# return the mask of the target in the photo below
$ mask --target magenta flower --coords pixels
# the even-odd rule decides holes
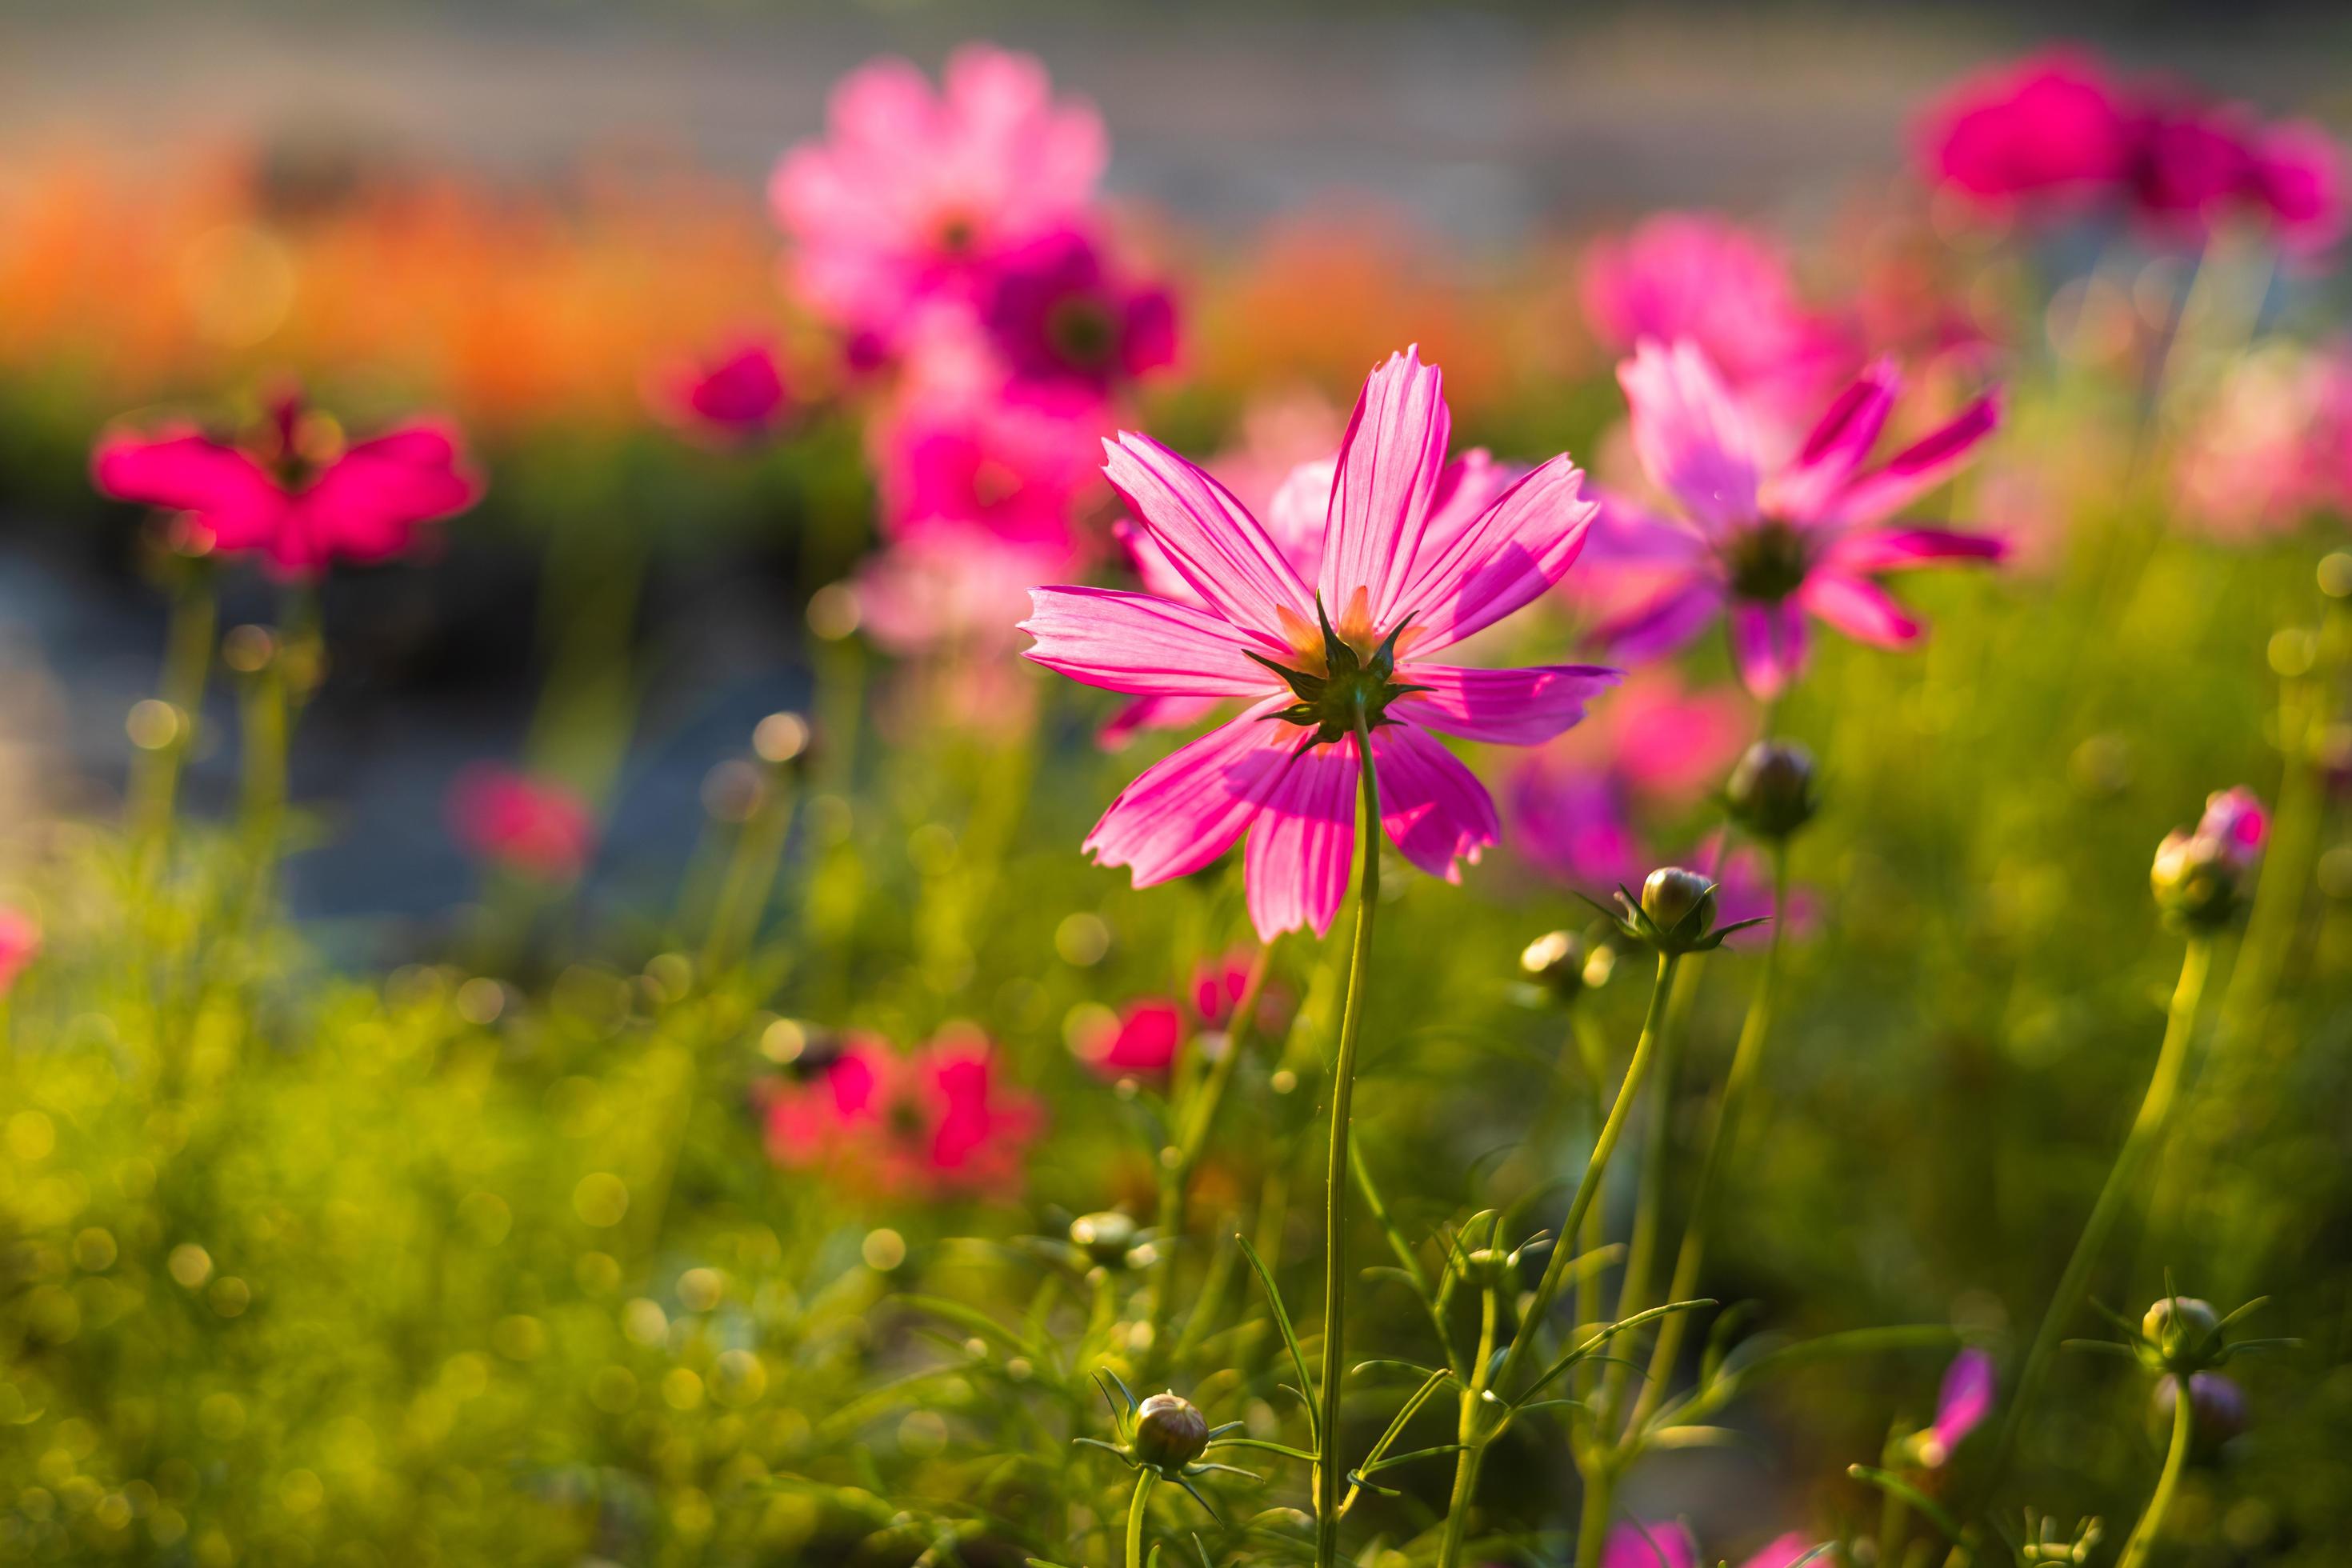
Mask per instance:
[[[896,58],[878,59],[845,78],[831,97],[827,140],[793,148],[777,165],[768,193],[777,220],[797,247],[793,270],[800,291],[814,307],[847,331],[888,339],[915,306],[940,298],[975,304],[1008,253],[1084,218],[1108,153],[1097,114],[1083,102],[1055,103],[1044,67],[1030,57],[971,44],[950,57],[938,93],[915,66]]]
[[[1089,1068],[1108,1079],[1165,1075],[1173,1065],[1184,1038],[1183,1017],[1176,1003],[1164,997],[1147,997],[1129,1004],[1119,1014],[1116,1026],[1108,1029],[1081,1055]]]
[[[299,396],[276,402],[267,427],[252,445],[241,447],[180,425],[146,436],[119,429],[101,437],[92,456],[93,483],[105,495],[186,514],[179,542],[193,553],[257,554],[273,575],[287,579],[311,579],[337,562],[375,564],[414,549],[420,526],[466,510],[478,500],[483,487],[467,470],[454,430],[437,420],[415,420],[373,438],[346,445],[333,421],[308,413]]]
[[[1203,1028],[1215,1031],[1230,1030],[1234,1025],[1236,1012],[1247,990],[1249,976],[1257,958],[1255,952],[1242,949],[1200,965],[1193,975],[1192,1013]],[[1280,985],[1270,983],[1261,988],[1253,1026],[1261,1039],[1280,1035],[1290,1008],[1290,996]]]
[[[1779,1536],[1743,1562],[1742,1568],[1793,1568],[1822,1544],[1792,1531]]]
[[[1996,1394],[1995,1367],[1990,1356],[1979,1349],[1965,1349],[1955,1357],[1942,1381],[1934,1421],[1916,1445],[1920,1462],[1930,1468],[1946,1464],[1966,1436],[1983,1422],[1993,1409]]]
[[[1247,703],[1242,714],[1147,770],[1113,804],[1085,843],[1099,864],[1129,867],[1139,887],[1200,871],[1245,836],[1246,902],[1262,940],[1305,924],[1326,932],[1347,889],[1355,829],[1358,766],[1353,715],[1369,715],[1385,830],[1409,862],[1449,880],[1498,833],[1493,805],[1482,784],[1431,732],[1517,745],[1541,742],[1569,727],[1617,672],[1587,665],[1486,671],[1423,661],[1528,605],[1559,580],[1576,558],[1593,509],[1580,495],[1581,474],[1564,455],[1550,459],[1472,516],[1448,508],[1466,468],[1445,461],[1451,426],[1439,373],[1407,350],[1369,377],[1339,457],[1316,587],[1311,588],[1259,522],[1205,471],[1147,437],[1126,433],[1108,444],[1107,471],[1151,540],[1207,607],[1139,592],[1053,586],[1035,591],[1029,658],[1084,682],[1136,695],[1231,699]]]
[[[500,869],[539,881],[560,884],[573,881],[584,871],[595,847],[595,820],[586,802],[574,791],[558,782],[489,764],[478,764],[462,772],[450,791],[446,808],[451,833],[470,854]]]
[[[1600,1568],[1699,1568],[1698,1546],[1694,1533],[1681,1522],[1657,1521],[1628,1522],[1615,1526],[1607,1536],[1601,1554]]]
[[[780,359],[772,344],[756,338],[741,338],[711,353],[666,367],[648,388],[648,400],[659,415],[689,433],[724,447],[752,443],[774,432],[785,420],[793,404]]]
[[[41,928],[28,914],[12,907],[0,905],[0,997],[6,994],[21,973],[38,954],[42,942]]]
[[[1118,273],[1096,240],[1074,228],[1045,237],[1004,258],[982,309],[982,319],[1014,385],[1103,398],[1118,387],[1172,363],[1176,356],[1176,317],[1172,296],[1162,287],[1134,283]]]
[[[1895,402],[1900,378],[1890,362],[1874,365],[1836,399],[1790,461],[1765,473],[1759,436],[1701,350],[1685,342],[1669,348],[1648,342],[1619,368],[1638,457],[1652,481],[1678,506],[1680,517],[1647,519],[1631,528],[1634,543],[1616,555],[1665,574],[1664,589],[1596,631],[1597,642],[1629,660],[1654,658],[1686,643],[1719,614],[1727,614],[1732,649],[1742,681],[1757,697],[1769,700],[1784,689],[1807,659],[1809,615],[1875,647],[1907,647],[1924,630],[1876,582],[1882,574],[1951,561],[2000,561],[2006,546],[1992,536],[1931,528],[1896,529],[1878,525],[1948,478],[1998,423],[1998,398],[1989,395],[1874,469],[1862,469]]]
[[[1936,179],[1971,196],[2001,203],[2026,197],[2085,198],[2103,193],[2128,176],[2135,158],[2134,139],[2121,91],[2095,61],[2073,50],[2056,50],[1979,73],[1958,84],[1923,116],[1917,136],[1922,162]]]
[[[790,1169],[820,1169],[844,1184],[898,1198],[1002,1194],[1018,1184],[1024,1151],[1043,1127],[1043,1110],[1033,1098],[1004,1086],[992,1043],[971,1030],[949,1030],[915,1053],[902,1053],[877,1037],[856,1036],[810,1080],[774,1084],[765,1096],[765,1138],[772,1159]]]
[[[1098,437],[1092,423],[1051,409],[1005,399],[983,389],[954,386],[926,390],[909,398],[875,431],[883,531],[895,543],[938,532],[976,533],[1024,550],[1067,553],[1074,548],[1074,522],[1080,500],[1097,484]]]

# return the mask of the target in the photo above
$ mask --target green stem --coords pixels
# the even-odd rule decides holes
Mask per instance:
[[[1148,1502],[1157,1479],[1154,1471],[1147,1468],[1139,1468],[1127,1519],[1125,1544],[1125,1568],[1143,1568],[1146,1561],[1143,1549],[1144,1530],[1148,1512]]]
[[[2093,1267],[2137,1186],[2150,1151],[2160,1142],[2173,1106],[2211,963],[2212,939],[2200,934],[2190,937],[2169,1008],[2167,1028],[2147,1093],[2063,1272],[2024,1363],[1977,1490],[1979,1500],[1989,1498],[2002,1478],[2067,1325],[2083,1305]]]
[[[1667,1004],[1680,961],[1678,954],[1662,953],[1640,1037],[1615,1100],[1603,1124],[1559,1233],[1561,1239],[1551,1247],[1546,1268],[1520,1319],[1518,1328],[1489,1385],[1507,1390],[1535,1345],[1539,1328],[1558,1298],[1575,1250],[1565,1238],[1580,1236],[1633,1105],[1638,1097],[1666,1021]],[[1475,1485],[1478,1457],[1498,1430],[1482,1414],[1479,1433],[1457,1456],[1455,1495],[1466,1508]],[[1461,1472],[1472,1471],[1467,1488]]]
[[[1658,1247],[1670,1166],[1673,1100],[1683,1030],[1670,1027],[1664,1031],[1657,1050],[1650,1109],[1651,1121],[1643,1148],[1636,1197],[1636,1211],[1614,1316],[1619,1321],[1646,1310]],[[1631,1367],[1625,1359],[1612,1359],[1602,1377],[1601,1399],[1594,1416],[1599,1441],[1614,1445]]]
[[[1692,1198],[1691,1213],[1664,1300],[1676,1301],[1693,1299],[1704,1262],[1707,1224],[1717,1181],[1738,1134],[1741,1116],[1772,1026],[1787,920],[1788,845],[1785,837],[1771,843],[1774,918],[1766,951],[1763,972],[1738,1041]],[[1687,1325],[1686,1314],[1673,1314],[1660,1323],[1647,1377],[1628,1423],[1629,1430],[1637,1430],[1655,1408],[1674,1368]]]
[[[1499,1287],[1490,1280],[1482,1291],[1481,1329],[1475,1361],[1472,1363],[1470,1384],[1461,1397],[1458,1433],[1466,1462],[1457,1465],[1438,1562],[1446,1568],[1459,1564],[1466,1540],[1484,1449],[1475,1446],[1480,1409],[1489,1384],[1489,1371],[1493,1364],[1499,1319]],[[1490,1238],[1490,1248],[1500,1238]]]
[[[1586,1473],[1577,1542],[1576,1568],[1596,1568],[1605,1544],[1613,1504],[1614,1478],[1604,1460]]]
[[[1332,1077],[1330,1136],[1326,1166],[1323,1333],[1319,1394],[1318,1457],[1315,1468],[1318,1568],[1331,1568],[1337,1563],[1342,1472],[1338,1455],[1343,1372],[1346,1282],[1345,1232],[1349,1190],[1349,1116],[1379,887],[1380,803],[1368,720],[1360,707],[1355,718],[1355,735],[1360,764],[1360,860],[1358,870],[1358,917],[1346,997]]]
[[[2175,1388],[2174,1416],[2170,1443],[2158,1480],[2146,1510],[2116,1559],[2116,1568],[2142,1568],[2152,1552],[2188,1459],[2193,1435],[2193,1403],[2188,1378],[2178,1378]]]
[[[703,952],[702,973],[706,984],[713,983],[741,958],[755,937],[766,909],[791,826],[793,803],[792,781],[786,766],[772,765],[766,769],[762,796],[739,833],[718,894]]]
[[[157,695],[174,711],[175,727],[166,744],[141,752],[134,767],[129,791],[132,828],[150,873],[168,837],[181,773],[194,744],[214,650],[217,607],[210,563],[203,560],[184,561],[173,594]]]

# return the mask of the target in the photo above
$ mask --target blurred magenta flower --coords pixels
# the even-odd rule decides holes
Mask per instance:
[[[1083,1056],[1088,1066],[1107,1078],[1165,1074],[1174,1063],[1184,1037],[1183,1017],[1176,1003],[1162,997],[1147,997],[1129,1004],[1119,1014],[1116,1028],[1108,1031],[1097,1050]]]
[[[1202,963],[1194,971],[1192,1002],[1194,1015],[1204,1029],[1227,1030],[1233,1026],[1236,1011],[1246,994],[1253,967],[1259,961],[1256,951],[1244,949]],[[1261,987],[1254,1026],[1263,1037],[1279,1034],[1289,1007],[1290,996],[1282,987],[1270,982]]]
[[[16,908],[0,905],[0,996],[5,996],[24,969],[37,956],[43,940],[40,928],[31,916]]]
[[[771,1157],[787,1169],[821,1169],[847,1185],[893,1196],[998,1195],[1018,1187],[1024,1149],[1044,1127],[1039,1102],[1002,1082],[1001,1065],[992,1043],[971,1029],[951,1027],[915,1052],[901,1052],[877,1036],[853,1036],[836,1057],[804,1081],[773,1083],[765,1094],[765,1136]]]
[[[2352,351],[2340,344],[2317,353],[2275,344],[2238,358],[2179,438],[2175,472],[2182,518],[2215,538],[2242,542],[2292,529],[2317,510],[2352,510]]]
[[[467,468],[454,429],[437,419],[416,419],[371,439],[347,444],[334,420],[308,410],[299,396],[290,395],[274,402],[265,428],[250,445],[239,446],[178,424],[147,436],[120,428],[102,436],[92,455],[93,482],[107,496],[187,514],[180,544],[192,553],[257,554],[274,576],[311,579],[335,563],[374,563],[395,558],[414,549],[419,526],[464,511],[478,500],[483,487]]]
[[[1664,574],[1664,587],[1596,630],[1595,640],[1617,656],[1636,660],[1657,657],[1687,642],[1720,614],[1727,614],[1733,654],[1741,679],[1753,694],[1769,701],[1782,692],[1806,661],[1809,615],[1875,647],[1909,647],[1924,630],[1875,581],[1882,574],[1954,561],[1998,562],[2006,547],[1993,536],[1930,528],[1885,528],[1878,525],[1950,477],[1999,421],[1998,398],[1988,394],[1876,468],[1862,470],[1897,399],[1899,376],[1890,361],[1875,364],[1835,400],[1790,461],[1766,473],[1756,427],[1696,343],[1645,344],[1619,368],[1637,454],[1650,479],[1679,508],[1679,518],[1633,518],[1635,509],[1610,504],[1628,521],[1612,548],[1612,563]]]
[[[1206,608],[1149,594],[1079,586],[1036,589],[1029,658],[1084,682],[1137,695],[1235,699],[1250,704],[1242,714],[1148,769],[1114,803],[1085,843],[1100,864],[1129,867],[1139,887],[1201,870],[1247,834],[1244,865],[1250,916],[1262,940],[1305,924],[1326,932],[1347,888],[1355,832],[1358,763],[1354,736],[1267,721],[1299,712],[1302,692],[1328,679],[1354,679],[1381,721],[1371,732],[1385,829],[1412,863],[1449,880],[1498,833],[1493,805],[1482,784],[1431,732],[1512,744],[1536,743],[1567,729],[1617,672],[1587,665],[1486,671],[1420,662],[1529,604],[1560,579],[1577,556],[1593,508],[1580,497],[1581,474],[1564,455],[1552,458],[1475,513],[1448,504],[1476,470],[1446,459],[1451,426],[1439,372],[1407,350],[1369,377],[1338,459],[1317,586],[1312,589],[1260,523],[1204,470],[1147,437],[1126,433],[1108,445],[1108,472],[1154,543]],[[1333,666],[1332,648],[1346,652],[1361,673]]]
[[[743,337],[719,346],[715,351],[664,367],[648,388],[648,400],[658,415],[689,434],[720,445],[745,445],[772,434],[786,419],[793,405],[781,360],[772,343],[755,337]]]
[[[1698,1544],[1689,1527],[1672,1521],[1628,1521],[1612,1529],[1603,1545],[1599,1568],[1699,1568]]]
[[[446,805],[452,836],[472,855],[499,869],[551,884],[572,882],[584,871],[595,847],[595,820],[585,801],[566,785],[493,764],[478,764],[464,771],[452,786]]]
[[[1750,721],[1745,701],[1729,689],[1687,694],[1674,675],[1659,669],[1634,677],[1595,719],[1530,754],[1515,768],[1507,798],[1514,845],[1532,863],[1554,878],[1601,886],[1636,881],[1649,868],[1649,857],[1634,823],[1643,807],[1679,810],[1719,781],[1748,740]]]
[[[1935,1419],[1917,1447],[1921,1462],[1933,1468],[1947,1463],[1964,1439],[1991,1413],[1997,1394],[1994,1361],[1987,1352],[1973,1348],[1962,1350],[1949,1365],[1940,1386]]]
[[[974,43],[950,56],[938,92],[916,67],[899,58],[881,58],[844,78],[831,96],[826,140],[792,148],[774,170],[768,192],[776,218],[796,247],[792,268],[800,293],[845,331],[890,340],[917,307],[941,297],[976,306],[1009,253],[1084,218],[1108,157],[1107,134],[1094,109],[1079,101],[1055,102],[1045,70],[1034,58]]]
[[[2075,50],[2058,49],[1980,71],[1953,87],[1922,115],[1917,134],[1921,159],[1933,178],[1970,196],[2005,202],[2023,197],[2091,198],[2116,185],[2129,175],[2135,158],[2129,119],[2120,90],[2096,61]]]
[[[1079,502],[1098,484],[1099,433],[1090,420],[966,386],[943,386],[910,395],[875,429],[883,533],[893,544],[940,532],[989,539],[1021,550],[1067,554],[1075,549],[1074,525]]]
[[[1793,1568],[1822,1543],[1794,1532],[1788,1532],[1773,1540],[1745,1561],[1741,1568]],[[1830,1554],[1824,1553],[1813,1561],[1822,1561]]]
[[[2252,868],[2266,845],[2269,823],[2267,813],[2259,797],[2247,786],[2235,786],[2210,795],[2196,829],[2196,836],[2220,846],[2231,862],[2242,871]]]
[[[1174,299],[1165,288],[1133,282],[1120,274],[1097,240],[1075,228],[1040,237],[1004,258],[983,307],[982,319],[1014,385],[1104,398],[1124,384],[1174,363],[1178,348]]]

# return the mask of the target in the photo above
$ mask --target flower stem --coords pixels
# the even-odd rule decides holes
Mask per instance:
[[[1483,1452],[1475,1444],[1480,1408],[1488,1386],[1497,1335],[1499,1313],[1499,1287],[1490,1280],[1482,1292],[1481,1328],[1476,1356],[1471,1366],[1471,1382],[1462,1399],[1457,1437],[1464,1445],[1465,1463],[1458,1465],[1446,1516],[1438,1562],[1450,1565],[1459,1563],[1468,1530]],[[1491,1248],[1498,1237],[1489,1239]]]
[[[1636,1198],[1636,1212],[1614,1313],[1620,1321],[1647,1310],[1657,1250],[1670,1165],[1673,1100],[1683,1031],[1670,1026],[1661,1030],[1651,1103],[1651,1122],[1643,1147]],[[1600,1442],[1614,1445],[1631,1368],[1627,1360],[1612,1358],[1601,1379],[1601,1394],[1593,1417]],[[1670,996],[1670,1019],[1675,1016]]]
[[[1127,1519],[1125,1543],[1125,1568],[1144,1568],[1145,1559],[1143,1542],[1149,1500],[1156,1480],[1156,1472],[1147,1468],[1139,1468]]]
[[[2116,1559],[2116,1568],[2141,1568],[2152,1552],[2187,1461],[2193,1436],[2193,1403],[2187,1377],[2176,1382],[2172,1432],[2166,1459],[2147,1509]]]
[[[705,984],[714,984],[747,952],[766,910],[793,818],[793,793],[788,765],[772,764],[766,769],[760,802],[738,833],[718,895],[703,952],[702,971]]]
[[[1722,1167],[1737,1138],[1741,1115],[1772,1026],[1787,919],[1788,848],[1785,837],[1771,844],[1774,916],[1761,976],[1740,1034],[1719,1101],[1715,1127],[1703,1156],[1686,1228],[1664,1300],[1690,1300],[1697,1289],[1704,1259],[1711,1203]],[[1671,1375],[1687,1324],[1685,1314],[1672,1314],[1660,1323],[1647,1377],[1628,1423],[1629,1431],[1637,1429],[1655,1407]]]
[[[1358,870],[1358,918],[1342,1019],[1332,1077],[1330,1133],[1326,1169],[1323,1336],[1319,1389],[1318,1456],[1315,1468],[1318,1568],[1332,1568],[1337,1562],[1342,1473],[1338,1456],[1344,1360],[1345,1234],[1349,1189],[1349,1116],[1377,900],[1381,822],[1368,718],[1360,706],[1355,718],[1355,736],[1360,763],[1360,860]]]
[[[140,752],[130,784],[131,824],[144,863],[152,874],[168,836],[181,772],[194,745],[213,653],[217,611],[211,563],[205,560],[182,561],[173,595],[157,694],[173,709],[178,721],[165,744]]]
[[[1507,1389],[1535,1344],[1538,1331],[1565,1282],[1571,1256],[1578,1250],[1564,1239],[1580,1235],[1632,1107],[1638,1097],[1666,1021],[1667,1004],[1680,960],[1678,954],[1662,953],[1638,1042],[1559,1231],[1560,1240],[1551,1247],[1546,1269],[1520,1318],[1519,1326],[1490,1384],[1491,1388]],[[1481,1416],[1476,1439],[1465,1444],[1457,1458],[1455,1497],[1458,1506],[1467,1509],[1481,1452],[1498,1432]],[[1441,1559],[1441,1568],[1457,1568],[1459,1546],[1454,1560]],[[1466,1488],[1462,1476],[1465,1468],[1471,1473]]]
[[[1977,1491],[1979,1500],[1989,1498],[2001,1479],[2062,1337],[2084,1299],[2092,1268],[2135,1189],[2150,1152],[2160,1141],[2173,1106],[2211,963],[2211,938],[2198,934],[2189,939],[2168,1013],[2167,1028],[2147,1093],[2063,1274],[2022,1367]]]

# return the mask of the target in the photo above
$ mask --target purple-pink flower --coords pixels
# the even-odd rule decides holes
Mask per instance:
[[[460,774],[448,796],[447,810],[451,833],[470,854],[501,869],[541,882],[564,883],[575,880],[585,868],[595,847],[594,815],[577,793],[558,782],[489,764],[478,764]]]
[[[791,412],[792,398],[780,357],[772,344],[757,337],[740,337],[708,353],[688,358],[659,370],[646,390],[656,413],[693,436],[723,446],[743,446],[773,433]]]
[[[1650,1521],[1619,1524],[1610,1531],[1601,1552],[1600,1568],[1698,1568],[1698,1544],[1690,1528],[1678,1522]]]
[[[92,456],[93,483],[104,495],[185,514],[176,542],[190,553],[257,554],[273,575],[288,579],[311,579],[335,563],[375,563],[399,557],[414,548],[420,527],[469,509],[482,493],[450,426],[435,419],[415,420],[369,439],[348,444],[336,422],[310,412],[297,395],[275,400],[265,426],[247,446],[232,443],[182,424],[148,435],[120,429],[102,437]]]
[[[1996,537],[1937,528],[1887,528],[1886,520],[1949,478],[1999,421],[1998,399],[1988,394],[1876,468],[1864,468],[1895,403],[1901,379],[1890,361],[1873,365],[1831,405],[1793,458],[1767,470],[1763,439],[1696,344],[1649,342],[1620,366],[1636,452],[1651,481],[1675,504],[1679,516],[1644,518],[1612,501],[1614,561],[1664,575],[1663,587],[1595,632],[1598,643],[1628,660],[1657,657],[1688,641],[1720,615],[1727,616],[1732,649],[1742,682],[1766,700],[1784,690],[1807,659],[1809,616],[1876,647],[1909,647],[1924,629],[1876,581],[1883,574],[1955,561],[1998,562],[2006,548]]]
[[[1129,433],[1108,444],[1107,472],[1170,567],[1202,602],[1088,586],[1036,589],[1029,658],[1087,683],[1135,695],[1241,700],[1244,712],[1147,770],[1113,804],[1085,843],[1100,864],[1129,867],[1139,887],[1200,871],[1246,836],[1244,868],[1250,915],[1262,939],[1304,925],[1327,932],[1346,890],[1355,839],[1359,764],[1352,726],[1359,712],[1369,720],[1384,829],[1411,863],[1449,880],[1498,835],[1494,805],[1483,785],[1436,737],[1531,744],[1564,731],[1617,672],[1587,665],[1490,671],[1425,661],[1524,606],[1557,583],[1578,556],[1593,509],[1580,495],[1582,475],[1563,454],[1543,464],[1475,512],[1449,504],[1475,470],[1448,458],[1451,425],[1439,372],[1407,350],[1369,377],[1338,458],[1314,586],[1253,515],[1202,468],[1147,437]]]
[[[1006,256],[1084,218],[1108,154],[1104,127],[1090,105],[1055,100],[1045,70],[1034,58],[973,44],[950,57],[938,91],[916,67],[899,58],[878,59],[846,77],[832,94],[826,139],[788,151],[771,178],[770,200],[778,221],[795,244],[793,276],[803,297],[845,331],[892,338],[918,306],[942,298],[977,306]]]
[[[1000,1194],[1018,1185],[1025,1147],[1044,1127],[1044,1109],[1033,1097],[1003,1082],[1000,1056],[991,1041],[969,1026],[950,1026],[920,1049],[904,1053],[877,1036],[856,1036],[808,1081],[775,1081],[763,1094],[766,1141],[771,1158],[790,1169],[819,1169],[844,1186],[894,1197]]]
[[[1173,363],[1177,350],[1175,305],[1167,288],[1130,279],[1094,237],[1075,228],[1043,237],[1003,258],[981,314],[1014,388],[1102,399],[1126,384]]]
[[[1948,1366],[1939,1390],[1934,1422],[1918,1438],[1916,1448],[1920,1462],[1932,1469],[1947,1463],[1967,1436],[1980,1425],[1992,1411],[1996,1395],[1996,1374],[1992,1358],[1983,1351],[1971,1348],[1961,1351]]]
[[[0,905],[0,996],[5,996],[13,986],[19,974],[38,954],[43,941],[40,927],[29,914],[10,906]]]

